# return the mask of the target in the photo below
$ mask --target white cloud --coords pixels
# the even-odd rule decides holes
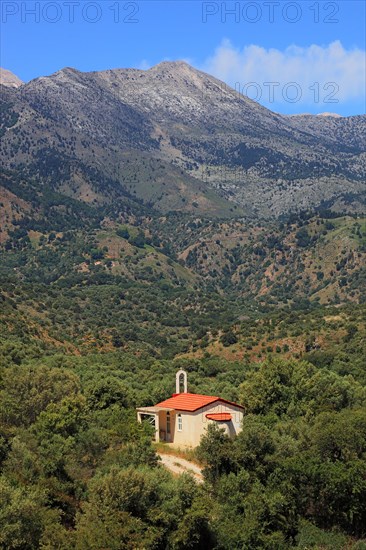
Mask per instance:
[[[296,105],[320,103],[323,107],[326,103],[333,104],[357,100],[361,100],[365,97],[366,81],[366,63],[365,51],[356,48],[347,50],[343,47],[340,41],[336,41],[326,46],[322,46],[314,44],[304,48],[293,45],[288,47],[283,51],[276,49],[266,49],[257,45],[246,46],[242,49],[235,48],[229,40],[224,40],[214,53],[200,68],[231,85],[247,92],[248,95],[262,103],[269,103],[269,86],[264,86],[265,82],[279,83],[279,86],[272,86],[274,103],[284,103],[299,98]],[[298,87],[292,86],[285,87],[290,83],[296,83]],[[250,82],[258,84],[248,88]],[[256,97],[260,91],[262,96]]]

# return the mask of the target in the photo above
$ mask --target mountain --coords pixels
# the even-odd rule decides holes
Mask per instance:
[[[4,87],[2,91],[2,142],[0,160],[3,168],[34,179],[58,193],[94,206],[108,206],[115,214],[127,204],[143,206],[163,213],[178,211],[209,216],[270,218],[309,208],[328,207],[340,212],[363,212],[366,171],[366,116],[343,117],[315,116],[284,116],[274,113],[232,89],[222,82],[182,62],[164,62],[146,71],[133,69],[117,69],[99,72],[83,73],[71,68],[66,68],[48,77],[38,78],[18,88]]]
[[[16,88],[20,87],[23,83],[17,76],[10,71],[2,68],[0,68],[0,84],[7,87]]]

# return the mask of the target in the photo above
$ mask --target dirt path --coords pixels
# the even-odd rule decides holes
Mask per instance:
[[[161,463],[168,469],[175,474],[190,473],[198,483],[203,483],[203,477],[201,468],[195,464],[185,459],[170,454],[158,453],[161,458]]]

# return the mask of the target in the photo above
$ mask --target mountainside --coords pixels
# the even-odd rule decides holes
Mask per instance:
[[[73,201],[57,205],[57,194],[40,205],[39,218],[26,217],[9,231],[9,236],[0,249],[0,278],[2,309],[0,320],[3,336],[22,336],[27,343],[34,341],[47,347],[64,349],[77,353],[98,350],[109,351],[121,346],[147,349],[151,352],[170,356],[191,351],[203,337],[201,349],[210,345],[217,355],[215,345],[224,332],[246,320],[253,326],[263,315],[305,311],[325,311],[330,307],[363,304],[366,293],[366,220],[348,217],[326,218],[307,218],[282,224],[261,225],[239,221],[214,221],[175,215],[160,217],[125,215],[127,222],[118,224],[109,219],[99,219],[91,207],[86,207],[77,217]],[[296,351],[304,346],[303,334],[299,331],[300,342],[296,340],[291,349]],[[67,211],[67,217],[61,217],[61,206]]]
[[[285,117],[272,112],[238,93],[213,77],[196,70],[183,62],[164,62],[148,70],[121,69],[84,74],[68,67],[48,77],[38,78],[18,88],[3,87],[0,159],[3,167],[32,178],[62,194],[93,205],[109,205],[116,212],[127,203],[144,205],[162,212],[178,211],[225,217],[246,215],[266,218],[321,205],[343,212],[363,212],[366,171],[366,115],[345,118],[306,116]]]

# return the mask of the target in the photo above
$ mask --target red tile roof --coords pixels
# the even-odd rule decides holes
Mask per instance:
[[[237,407],[242,408],[241,406],[231,402],[215,396],[210,396],[198,394],[186,393],[182,393],[178,394],[173,394],[173,396],[161,402],[156,405],[158,407],[164,407],[184,411],[193,412],[205,406],[218,401],[233,405]]]
[[[206,414],[206,418],[211,420],[220,421],[229,421],[233,418],[232,417],[230,413],[212,413],[210,414]]]

